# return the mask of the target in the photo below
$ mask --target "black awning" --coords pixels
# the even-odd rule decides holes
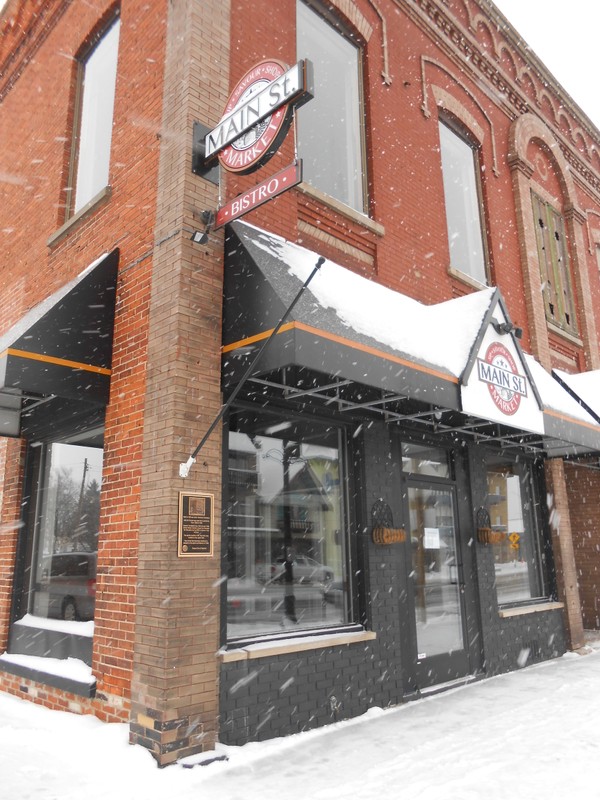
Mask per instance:
[[[335,311],[316,300],[309,287],[294,309],[292,315],[274,338],[257,367],[257,375],[265,375],[287,367],[298,368],[374,388],[394,396],[400,396],[454,409],[459,409],[459,379],[443,368],[413,359],[383,342],[360,332],[346,324]],[[280,254],[265,247],[260,238],[268,239],[267,235],[246,225],[235,223],[228,228],[224,293],[223,347],[223,384],[225,390],[236,385],[248,364],[248,356],[264,342],[294,299],[302,285],[302,279],[290,272],[284,258]]]
[[[5,398],[6,404],[0,398],[0,406],[14,407],[14,398],[55,396],[104,406],[108,401],[111,369],[117,271],[119,252],[115,250],[93,263],[75,278],[28,312],[0,338],[0,396]]]
[[[541,415],[538,427],[521,427],[475,406],[468,410],[461,395],[487,331],[508,320],[498,289],[490,289],[434,306],[425,306],[392,290],[353,274],[328,261],[319,274],[329,271],[327,292],[313,281],[260,358],[249,378],[246,373],[253,358],[295,299],[305,278],[317,261],[317,254],[246,224],[235,222],[227,228],[223,318],[222,376],[224,393],[236,392],[243,377],[251,388],[245,392],[247,398],[262,401],[268,396],[302,408],[307,396],[331,406],[344,416],[377,414],[389,421],[406,422],[424,431],[457,434],[480,441],[491,440],[510,451],[553,457],[600,452],[600,426],[567,396],[564,390],[536,361],[522,355],[514,332],[509,334],[517,350],[516,360],[529,381]],[[341,297],[346,289],[353,291],[351,303]],[[537,367],[533,376],[528,365]]]

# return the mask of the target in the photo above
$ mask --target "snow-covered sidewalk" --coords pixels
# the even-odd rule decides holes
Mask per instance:
[[[339,723],[320,730],[240,748],[218,747],[217,755],[227,755],[228,760],[188,769],[178,765],[160,770],[145,750],[127,745],[128,726],[103,724],[94,719],[48,710],[0,693],[0,792],[3,800],[101,800],[192,800],[296,800],[408,798],[418,800],[561,800],[568,797],[600,799],[600,641],[595,641],[590,655],[567,654],[564,658],[440,694],[387,711],[373,709],[360,719]]]

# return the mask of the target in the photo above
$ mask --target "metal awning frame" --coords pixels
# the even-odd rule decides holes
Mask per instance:
[[[252,386],[268,390],[285,402],[293,403],[309,398],[322,403],[324,407],[335,406],[337,412],[349,416],[367,413],[384,420],[388,424],[410,424],[428,434],[443,434],[453,437],[464,436],[475,442],[492,442],[503,449],[521,452],[525,451],[536,457],[547,457],[547,437],[521,430],[509,429],[495,422],[465,415],[453,408],[424,404],[420,410],[402,411],[402,404],[415,405],[415,401],[406,396],[380,389],[376,391],[369,387],[358,388],[372,394],[371,399],[358,401],[343,396],[343,390],[349,387],[358,387],[355,382],[345,379],[330,380],[330,376],[319,376],[322,380],[309,388],[297,386],[288,380],[288,368],[282,368],[280,375],[254,376],[248,380],[249,388],[247,400],[252,398]]]

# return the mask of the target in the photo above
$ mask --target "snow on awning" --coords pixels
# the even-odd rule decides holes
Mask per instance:
[[[570,394],[577,402],[581,406],[598,421],[600,422],[600,370],[589,371],[582,373],[570,374],[560,370],[556,369],[552,373],[558,381]]]
[[[443,430],[454,430],[551,455],[576,454],[600,449],[600,427],[532,357],[524,355],[498,289],[489,288],[430,307],[327,260],[263,355],[251,380],[281,390],[286,400],[308,395],[333,400],[342,412],[364,409],[385,413],[386,419],[411,420]],[[223,384],[225,391],[235,388],[259,346],[267,339],[315,266],[318,254],[240,221],[229,226],[226,244],[223,338]],[[304,376],[295,387],[272,376],[295,370]],[[350,399],[348,386],[370,387],[374,392]],[[306,380],[308,373],[324,376],[322,382]]]
[[[289,365],[297,365],[416,399],[459,409],[459,378],[493,293],[489,290],[435,306],[427,306],[360,276],[328,260],[311,283],[289,319],[270,345],[259,368],[263,373]],[[227,243],[228,264],[226,268],[223,341],[225,387],[235,385],[242,371],[240,361],[235,356],[259,345],[268,337],[314,267],[318,257],[315,253],[242,223],[233,223]]]
[[[545,435],[544,450],[550,456],[574,456],[600,452],[600,426],[595,418],[548,372],[531,356],[527,354],[526,359],[543,402]]]
[[[112,354],[113,329],[118,259],[119,254],[116,250],[100,257],[73,279],[30,310],[0,338],[0,409],[11,410],[17,422],[23,403],[27,399],[53,396],[76,401],[84,400],[95,405],[105,405],[108,401]],[[8,423],[6,428],[0,427],[0,435],[18,435],[18,430],[13,430]]]

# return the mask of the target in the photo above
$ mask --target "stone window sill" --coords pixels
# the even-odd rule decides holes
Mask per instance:
[[[346,632],[322,634],[313,636],[297,637],[278,641],[274,640],[249,645],[235,649],[223,650],[218,653],[219,660],[223,663],[257,659],[306,651],[346,645],[375,640],[377,635],[371,631],[363,631]]]
[[[381,238],[385,233],[385,229],[383,225],[375,221],[365,214],[359,212],[344,203],[339,201],[327,194],[307,183],[302,182],[297,187],[300,192],[327,206],[348,219],[364,227]]]
[[[84,206],[78,212],[72,216],[56,231],[47,239],[47,247],[52,247],[58,242],[73,228],[77,225],[79,221],[104,201],[110,198],[112,190],[110,186],[106,186]]]
[[[476,279],[452,266],[448,266],[448,275],[473,289],[480,290],[490,288],[490,284],[482,283]]]
[[[523,606],[508,608],[501,608],[498,615],[502,618],[509,618],[528,614],[544,612],[561,609],[564,609],[564,604],[559,602],[543,602],[545,603],[534,604]]]
[[[40,658],[40,669],[11,661],[9,655],[5,655],[0,661],[0,671],[8,673],[20,678],[45,686],[49,686],[81,697],[90,698],[96,697],[96,681],[94,677],[90,682],[85,682],[45,670],[42,663],[44,659]],[[32,693],[26,686],[25,693]]]
[[[578,335],[565,330],[550,320],[547,321],[548,330],[557,336],[562,338],[574,345],[578,347],[583,347],[583,340]]]

